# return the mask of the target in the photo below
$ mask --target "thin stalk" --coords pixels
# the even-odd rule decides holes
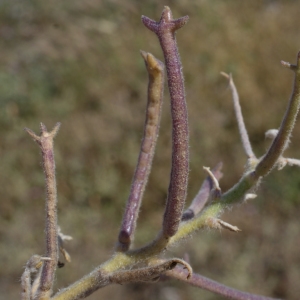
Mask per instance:
[[[247,131],[244,121],[240,104],[239,100],[239,96],[235,85],[231,74],[227,74],[223,72],[221,72],[221,76],[222,75],[229,80],[229,86],[231,90],[232,94],[232,98],[234,106],[235,113],[238,125],[240,135],[244,150],[248,158],[254,158],[256,157],[252,149],[252,148]]]

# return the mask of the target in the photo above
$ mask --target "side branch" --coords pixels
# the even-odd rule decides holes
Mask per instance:
[[[145,61],[146,67],[149,75],[148,96],[148,100],[146,114],[146,118],[142,143],[137,165],[134,176],[130,192],[119,235],[117,249],[119,251],[126,251],[129,249],[135,229],[140,206],[145,188],[150,172],[158,135],[161,115],[161,109],[163,100],[164,78],[164,67],[163,63],[156,59],[152,54],[141,51],[142,56]]]
[[[261,160],[258,164],[256,168],[255,173],[257,177],[263,176],[269,173],[276,163],[278,159],[283,153],[289,141],[296,119],[299,110],[300,100],[300,51],[297,57],[297,65],[292,65],[286,62],[282,62],[283,66],[290,68],[291,70],[295,72],[293,91],[286,111],[283,119],[278,133],[265,156]]]
[[[60,124],[58,122],[52,131],[48,133],[46,126],[41,122],[41,135],[37,136],[34,132],[29,129],[25,128],[29,135],[37,142],[41,149],[46,185],[46,226],[45,230],[46,236],[46,256],[50,260],[44,260],[41,274],[40,281],[35,299],[49,299],[52,293],[53,284],[58,260],[58,237],[57,214],[57,196],[55,172],[55,166],[53,146],[53,140],[59,130]]]

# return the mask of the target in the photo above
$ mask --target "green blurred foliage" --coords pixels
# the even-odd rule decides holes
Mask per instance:
[[[22,267],[33,253],[44,254],[44,181],[39,150],[22,129],[27,126],[36,132],[41,121],[51,128],[58,121],[63,123],[55,144],[59,201],[59,222],[63,232],[75,238],[67,246],[73,261],[58,271],[57,287],[62,287],[81,277],[110,256],[116,240],[138,154],[142,131],[146,99],[147,75],[138,49],[147,50],[162,60],[162,54],[156,37],[141,24],[140,18],[142,14],[158,20],[164,5],[171,6],[174,18],[189,14],[191,20],[177,35],[184,71],[189,112],[191,165],[188,201],[195,195],[205,176],[201,166],[213,166],[220,161],[224,162],[224,177],[221,181],[222,190],[230,188],[242,175],[245,158],[239,138],[230,95],[226,80],[219,75],[219,71],[232,72],[239,91],[245,120],[254,149],[259,156],[265,152],[264,132],[271,128],[278,128],[290,93],[293,75],[279,65],[281,59],[294,63],[300,44],[298,1],[181,0],[151,1],[123,0],[50,0],[2,0],[0,4],[0,107],[1,160],[0,193],[0,298],[15,299],[19,297]],[[299,208],[300,173],[297,168],[286,167],[282,172],[274,171],[261,185],[258,198],[244,205],[236,207],[224,215],[223,219],[243,229],[239,234],[224,232],[201,232],[171,254],[181,257],[187,252],[195,271],[236,288],[251,292],[289,299],[299,299],[300,261],[300,237]],[[136,245],[142,245],[151,240],[160,228],[170,172],[171,132],[167,89],[159,141],[138,224]],[[89,299],[107,298],[114,299],[222,299],[218,296],[174,281],[155,284],[136,284],[106,288],[93,295]],[[299,159],[300,126],[296,125],[288,155]]]

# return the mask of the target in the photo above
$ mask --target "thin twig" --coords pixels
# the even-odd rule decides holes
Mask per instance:
[[[235,85],[231,74],[227,74],[223,72],[221,72],[221,76],[222,75],[229,80],[229,85],[231,90],[235,113],[237,121],[241,139],[244,149],[245,152],[248,158],[255,158],[255,155],[252,149],[252,148],[247,131],[244,121],[241,108],[239,101],[239,96]]]
[[[161,109],[163,100],[164,80],[164,64],[155,58],[152,54],[141,51],[142,56],[145,62],[149,76],[148,93],[148,99],[144,129],[144,133],[137,165],[133,179],[130,192],[119,235],[117,249],[119,251],[127,251],[129,248],[133,238],[141,202],[150,172],[158,135],[161,116]]]
[[[51,259],[44,261],[39,285],[37,293],[36,299],[48,299],[52,293],[52,291],[58,259],[58,237],[57,214],[57,196],[55,172],[55,166],[53,146],[53,140],[59,130],[60,124],[58,122],[51,132],[48,132],[46,127],[42,122],[40,126],[41,130],[41,135],[37,136],[34,132],[29,129],[25,128],[29,135],[37,142],[41,149],[46,185],[46,227],[45,231],[46,237],[46,257]]]
[[[167,72],[169,90],[171,99],[172,129],[172,166],[166,206],[163,221],[163,234],[165,238],[171,237],[177,232],[179,224],[181,220],[183,210],[187,192],[189,165],[189,148],[188,143],[189,139],[187,110],[185,96],[184,83],[182,71],[182,67],[176,42],[175,32],[187,23],[189,17],[187,16],[174,20],[170,8],[166,6],[163,11],[160,21],[156,22],[148,17],[142,16],[142,21],[146,27],[152,31],[158,36],[164,55]]]
[[[183,269],[179,267],[178,267],[166,272],[166,275],[170,277],[175,278],[186,283],[194,286],[199,287],[212,292],[223,296],[229,299],[238,300],[275,300],[277,299],[262,296],[248,293],[237,290],[224,285],[217,282],[208,278],[195,273],[193,273],[191,277],[187,280],[187,272]]]

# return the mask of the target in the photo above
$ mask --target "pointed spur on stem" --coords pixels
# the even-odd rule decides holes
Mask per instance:
[[[141,54],[145,62],[149,76],[148,93],[148,100],[146,112],[146,118],[144,128],[144,132],[140,152],[137,165],[133,179],[130,193],[124,215],[118,239],[117,251],[127,251],[129,248],[133,238],[141,202],[150,172],[156,145],[158,135],[161,116],[161,109],[163,100],[164,80],[164,64],[155,58],[152,54],[141,51]]]
[[[172,129],[172,165],[168,193],[163,221],[162,235],[166,240],[176,234],[181,220],[182,215],[187,192],[188,177],[189,169],[189,148],[188,144],[189,140],[188,123],[188,119],[183,76],[181,63],[177,46],[175,34],[177,30],[184,26],[188,20],[188,15],[178,19],[173,19],[172,13],[169,7],[165,6],[159,23],[142,15],[142,21],[146,27],[152,31],[158,36],[162,50],[164,55],[167,72],[168,83],[171,101]]]
[[[57,194],[55,172],[55,166],[53,144],[54,138],[58,132],[61,123],[57,123],[51,132],[48,132],[46,127],[42,122],[40,126],[41,132],[40,136],[36,135],[32,130],[25,128],[25,130],[37,143],[40,147],[42,154],[43,167],[45,176],[46,186],[46,226],[45,230],[46,238],[46,256],[50,259],[44,261],[37,293],[36,299],[49,299],[52,293],[53,286],[58,259],[58,237],[57,214]]]

